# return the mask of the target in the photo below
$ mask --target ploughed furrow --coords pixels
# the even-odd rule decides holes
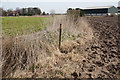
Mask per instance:
[[[84,64],[83,68],[85,71],[83,72],[88,72],[89,76],[89,77],[98,78],[120,78],[120,49],[119,45],[120,43],[119,39],[120,41],[120,28],[118,24],[118,18],[116,17],[91,17],[87,18],[87,19],[91,26],[94,32],[94,38],[92,42],[88,45],[86,46],[85,51],[88,52],[88,56],[86,60],[85,62],[84,60]]]

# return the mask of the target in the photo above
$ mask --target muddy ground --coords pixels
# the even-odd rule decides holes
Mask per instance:
[[[91,26],[94,32],[94,36],[93,41],[89,42],[91,43],[86,43],[86,46],[83,46],[84,51],[87,53],[88,53],[88,55],[87,59],[82,61],[81,71],[78,73],[76,74],[78,74],[80,78],[92,78],[90,77],[95,78],[120,78],[120,40],[119,42],[120,38],[120,26],[118,24],[118,17],[91,17],[87,18],[87,19]],[[72,75],[76,75],[74,74],[76,73],[72,74]]]

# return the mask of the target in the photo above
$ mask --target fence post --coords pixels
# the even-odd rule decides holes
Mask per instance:
[[[60,24],[60,28],[59,37],[59,50],[61,47],[61,38],[62,28],[62,24]]]

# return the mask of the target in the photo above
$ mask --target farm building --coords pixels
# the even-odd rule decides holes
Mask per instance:
[[[105,6],[103,7],[92,7],[86,8],[84,9],[85,15],[117,15],[118,13],[118,9],[114,6]]]
[[[120,7],[118,7],[118,12],[120,15]]]
[[[19,16],[19,13],[16,11],[10,11],[12,12],[8,12],[7,15],[8,16]]]

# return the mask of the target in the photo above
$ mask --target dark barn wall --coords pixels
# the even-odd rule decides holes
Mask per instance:
[[[84,9],[85,14],[97,14],[95,15],[100,14],[107,14],[108,12],[108,8],[104,8],[106,9]]]
[[[118,13],[120,13],[120,7],[118,7]]]

